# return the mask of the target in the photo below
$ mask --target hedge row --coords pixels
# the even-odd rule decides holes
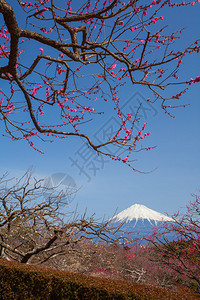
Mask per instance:
[[[25,299],[44,299],[53,300],[71,299],[69,300],[78,299],[90,300],[107,299],[146,299],[150,300],[163,299],[167,300],[168,299],[174,300],[181,299],[197,299],[197,296],[191,296],[181,293],[174,293],[166,289],[149,286],[142,284],[136,284],[124,281],[118,281],[102,278],[97,278],[79,274],[65,272],[28,265],[0,260],[0,299],[10,300]]]

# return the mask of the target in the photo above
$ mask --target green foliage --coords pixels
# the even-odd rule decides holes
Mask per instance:
[[[50,300],[57,299],[61,300],[64,299],[71,299],[69,300],[78,299],[90,300],[107,299],[150,299],[154,300],[159,299],[198,299],[195,297],[184,294],[174,293],[166,289],[140,284],[132,283],[124,281],[116,281],[103,278],[95,278],[84,275],[60,271],[17,263],[0,260],[0,291],[1,299],[8,299],[12,300],[23,299],[46,299]]]

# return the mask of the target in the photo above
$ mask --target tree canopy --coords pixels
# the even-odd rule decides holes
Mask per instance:
[[[135,115],[131,112],[124,112],[122,108],[123,100],[118,95],[119,89],[129,83],[135,86],[141,86],[149,91],[149,97],[145,100],[152,104],[159,101],[161,109],[167,114],[173,117],[172,109],[181,106],[180,99],[192,84],[200,82],[200,75],[192,79],[189,74],[186,80],[179,77],[184,57],[194,53],[199,53],[199,39],[181,49],[177,43],[184,32],[182,28],[173,32],[168,32],[167,21],[162,15],[166,8],[175,9],[197,5],[199,1],[185,1],[178,3],[170,1],[154,0],[150,2],[138,0],[123,1],[119,0],[76,1],[40,0],[30,2],[10,1],[0,0],[0,12],[4,21],[0,29],[0,106],[1,120],[4,124],[5,131],[13,140],[24,139],[34,148],[39,151],[35,137],[52,142],[55,137],[64,138],[75,136],[82,138],[94,151],[108,156],[115,160],[120,160],[134,168],[131,162],[131,154],[138,149],[141,141],[151,133],[146,130],[146,123],[142,123],[139,116],[140,104]],[[87,130],[87,126],[91,126],[93,120],[102,115],[112,102],[112,112],[120,122],[117,131],[103,143],[95,144]],[[121,155],[114,154],[106,147],[110,145],[124,149]],[[147,146],[144,150],[151,150]]]

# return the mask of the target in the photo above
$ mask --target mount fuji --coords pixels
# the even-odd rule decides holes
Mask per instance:
[[[151,233],[151,231],[155,228],[159,228],[165,222],[173,222],[173,219],[165,215],[155,211],[143,205],[137,204],[135,204],[119,213],[112,218],[112,220],[114,224],[118,224],[123,223],[121,230],[126,233],[129,232],[131,233],[131,238],[138,237],[142,237],[147,235]]]

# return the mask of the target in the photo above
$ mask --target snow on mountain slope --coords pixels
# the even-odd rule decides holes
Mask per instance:
[[[169,221],[167,222],[173,221],[173,219],[151,209],[150,209],[143,205],[137,204],[135,204],[124,210],[112,218],[116,222],[124,222],[129,223],[127,222],[135,221],[136,224],[139,219],[144,220],[148,220],[151,224],[151,221],[154,221],[155,223],[160,222],[164,222]]]

